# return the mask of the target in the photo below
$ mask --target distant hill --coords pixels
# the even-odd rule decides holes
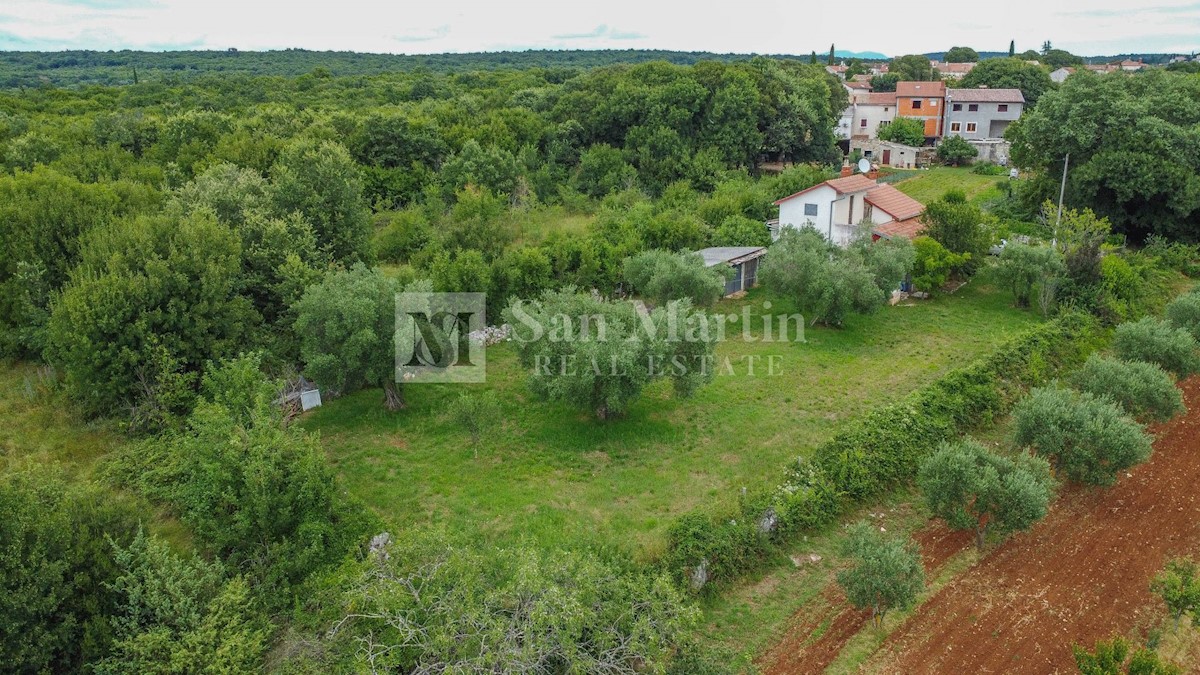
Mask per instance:
[[[835,57],[838,59],[856,59],[875,61],[883,61],[890,60],[890,57],[878,52],[869,51],[859,52],[840,50],[835,50]],[[818,58],[823,55],[818,51]],[[823,54],[827,57],[827,51]]]

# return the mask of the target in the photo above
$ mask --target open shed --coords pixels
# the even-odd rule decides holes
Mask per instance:
[[[707,267],[714,267],[722,264],[732,268],[734,272],[726,281],[725,290],[725,296],[752,288],[756,283],[759,260],[768,250],[764,247],[713,247],[703,249],[698,252],[702,257]]]

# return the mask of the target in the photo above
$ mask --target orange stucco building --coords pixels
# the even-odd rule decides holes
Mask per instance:
[[[927,138],[940,137],[943,133],[943,125],[946,89],[944,82],[899,82],[896,89],[897,107],[897,116],[912,118],[922,122],[924,129],[924,134]]]

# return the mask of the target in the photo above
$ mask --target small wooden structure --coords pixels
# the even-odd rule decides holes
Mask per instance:
[[[733,269],[733,274],[727,279],[725,287],[725,297],[752,288],[756,283],[759,260],[768,250],[764,247],[711,247],[698,251],[704,260],[706,267],[713,267],[723,264]]]
[[[316,386],[301,375],[289,380],[281,395],[276,401],[284,410],[285,418],[290,419],[303,412],[322,405],[320,391]]]

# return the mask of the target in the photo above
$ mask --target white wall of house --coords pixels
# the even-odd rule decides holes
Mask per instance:
[[[855,107],[852,105],[846,108],[839,119],[838,125],[835,134],[838,139],[846,140],[850,139],[852,134],[855,133],[853,126],[855,111]]]
[[[892,221],[892,217],[880,209],[870,208],[865,199],[866,192],[840,195],[829,186],[822,186],[784,202],[780,206],[779,227],[812,227],[839,245],[846,245],[853,237],[862,221],[870,214],[870,220],[877,225]]]
[[[892,122],[896,116],[896,104],[885,106],[861,104],[854,104],[854,117],[851,127],[851,137],[874,139],[878,138],[878,130],[881,124]]]

